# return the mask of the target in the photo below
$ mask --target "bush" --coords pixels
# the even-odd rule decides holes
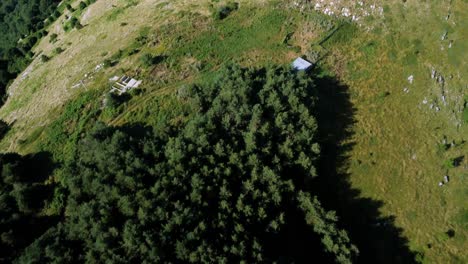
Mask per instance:
[[[104,68],[108,68],[114,66],[114,65],[110,59],[105,59],[103,62],[103,66]]]
[[[57,40],[58,35],[55,33],[51,34],[51,35],[49,39],[50,44],[51,43],[55,43]]]
[[[225,18],[231,14],[234,11],[238,9],[239,4],[235,2],[230,2],[218,8],[214,13],[214,18],[217,20],[221,20]]]
[[[79,10],[84,10],[87,6],[88,5],[84,2],[82,1],[80,2],[78,8],[79,6]]]
[[[70,12],[74,12],[75,11],[71,5],[72,4],[67,3],[69,4],[66,4],[66,9],[70,11]]]
[[[38,40],[38,38],[34,35],[32,35],[25,40],[24,41],[24,45],[29,48],[31,48],[35,45]]]
[[[60,47],[58,47],[54,49],[54,53],[56,54],[60,54],[65,50]]]
[[[450,159],[445,160],[443,164],[443,167],[446,169],[451,169],[455,167],[455,159],[451,158],[448,158]]]
[[[52,15],[53,20],[58,19],[56,18],[60,17],[61,13],[57,10],[55,10]]]
[[[155,56],[149,53],[145,53],[140,57],[140,61],[144,67],[149,67],[158,63],[162,60],[162,56]]]
[[[116,108],[119,106],[123,103],[129,100],[129,95],[125,94],[119,95],[115,93],[111,92],[108,92],[105,99],[105,106],[111,108]]]
[[[45,63],[46,62],[50,60],[50,58],[46,55],[42,54],[40,57],[41,61]]]
[[[82,25],[81,25],[79,20],[75,17],[72,17],[70,20],[70,24],[71,28],[75,28],[79,29],[82,28]]]

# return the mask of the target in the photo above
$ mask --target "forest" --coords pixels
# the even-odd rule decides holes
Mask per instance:
[[[13,79],[27,66],[34,55],[31,50],[38,40],[46,35],[45,27],[57,18],[61,14],[55,9],[60,0],[2,0],[0,3],[0,35],[2,36],[0,39],[0,98],[4,98],[6,86]]]
[[[1,242],[19,250],[9,253],[3,252],[2,259],[19,263],[39,263],[104,262],[123,263],[186,262],[219,263],[242,262],[301,262],[315,259],[324,262],[351,263],[359,252],[333,211],[325,210],[313,190],[316,180],[325,175],[318,175],[316,167],[320,152],[317,123],[314,113],[317,100],[315,82],[305,73],[277,67],[257,69],[230,65],[219,71],[216,80],[183,88],[178,91],[179,98],[192,106],[196,113],[186,122],[173,123],[170,128],[163,130],[137,124],[120,127],[110,127],[98,121],[76,144],[75,152],[59,164],[44,162],[54,169],[54,179],[45,184],[23,182],[23,174],[36,175],[35,171],[22,172],[18,162],[26,158],[14,154],[2,168],[2,213],[15,212],[16,219],[5,219],[10,225],[2,225]],[[42,232],[16,242],[13,235],[21,230],[14,220],[35,218]],[[45,188],[43,197],[28,195],[38,188]],[[47,216],[39,214],[37,209],[42,207],[51,213]],[[45,223],[38,220],[45,217],[50,220]]]

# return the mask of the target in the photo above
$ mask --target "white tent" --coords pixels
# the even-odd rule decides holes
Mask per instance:
[[[311,63],[306,60],[301,58],[302,57],[298,57],[292,64],[293,69],[300,71],[303,70],[308,70],[312,65]]]

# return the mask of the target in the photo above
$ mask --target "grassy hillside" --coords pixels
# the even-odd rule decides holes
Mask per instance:
[[[467,144],[468,126],[462,115],[466,108],[468,60],[466,39],[468,35],[467,28],[468,6],[466,1],[453,1],[446,3],[408,1],[407,3],[385,3],[383,17],[370,22],[371,31],[343,27],[338,34],[346,35],[346,42],[334,36],[323,44],[331,51],[326,63],[349,88],[351,101],[354,108],[352,136],[345,143],[352,143],[353,147],[348,154],[350,158],[341,173],[348,174],[353,187],[361,191],[361,196],[383,201],[382,214],[388,216],[395,216],[395,223],[403,229],[403,233],[409,240],[411,247],[423,253],[427,263],[465,263],[468,257],[465,249],[468,245],[467,216]],[[441,187],[437,186],[446,174],[450,177],[450,182]],[[446,39],[441,39],[447,33]]]
[[[12,128],[0,144],[1,150],[25,153],[47,149],[63,159],[82,133],[98,120],[114,125],[142,122],[163,130],[165,122],[183,122],[191,118],[191,110],[178,95],[187,84],[211,80],[219,67],[229,61],[251,66],[288,64],[296,57],[304,54],[324,56],[319,65],[323,75],[340,80],[339,86],[330,86],[330,91],[321,91],[329,99],[323,107],[330,117],[322,121],[323,127],[336,129],[323,144],[329,166],[321,169],[341,179],[345,179],[344,183],[323,183],[328,193],[336,194],[330,188],[348,184],[355,192],[337,194],[342,216],[350,221],[361,222],[360,227],[369,232],[374,249],[385,254],[386,249],[399,247],[398,243],[379,234],[391,233],[395,228],[424,263],[464,263],[468,261],[466,250],[468,243],[467,143],[468,127],[466,112],[468,81],[467,72],[468,2],[459,0],[442,3],[435,1],[374,1],[382,7],[382,14],[366,17],[355,23],[339,17],[322,15],[311,8],[301,9],[287,2],[241,1],[238,9],[221,20],[215,20],[212,15],[223,2],[209,1],[100,0],[83,10],[73,12],[84,28],[65,31],[69,10],[49,28],[49,34],[35,47],[35,52],[50,57],[45,63],[38,54],[26,71],[9,87],[10,97],[0,111],[0,117],[12,124]],[[108,78],[122,73],[143,79],[142,88],[118,107],[100,109],[109,87]],[[146,65],[141,58],[145,54],[158,59],[153,65]],[[437,185],[447,174],[451,181],[441,187]],[[51,41],[52,33],[57,35],[57,41]],[[361,200],[374,201],[370,203],[356,203]],[[174,117],[173,112],[185,113]],[[345,5],[352,1],[340,1]]]

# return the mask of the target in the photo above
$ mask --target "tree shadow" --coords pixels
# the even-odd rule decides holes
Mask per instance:
[[[325,208],[336,211],[342,225],[349,233],[351,240],[358,248],[360,253],[355,262],[360,263],[416,263],[416,256],[421,253],[410,251],[408,241],[402,234],[402,229],[396,226],[394,216],[386,217],[381,215],[380,208],[384,205],[382,201],[361,197],[361,191],[353,187],[350,182],[350,176],[347,172],[349,167],[349,154],[355,143],[350,141],[353,134],[351,126],[355,123],[354,116],[355,109],[351,102],[347,87],[334,78],[320,75],[321,69],[315,69],[311,74],[315,75],[318,100],[315,111],[316,112],[321,150],[321,155],[318,166],[318,176],[312,187],[317,194]]]
[[[53,163],[52,154],[48,152],[36,152],[38,153],[29,154],[24,156],[25,164],[24,163],[25,169],[25,174],[31,176],[29,179],[32,182],[40,183],[43,182],[52,174],[53,170],[57,168],[57,164]]]
[[[43,213],[46,204],[50,202],[53,196],[54,185],[49,183],[45,183],[48,178],[52,173],[56,165],[52,160],[52,155],[48,152],[40,152],[23,156],[16,153],[0,153],[0,183],[2,187],[0,194],[2,197],[2,205],[0,209],[0,216],[1,220],[0,231],[0,246],[3,250],[0,254],[0,263],[10,263],[20,252],[48,229],[59,221],[59,216],[50,216]]]
[[[10,130],[12,125],[9,124],[2,120],[0,120],[0,139],[1,141]]]

